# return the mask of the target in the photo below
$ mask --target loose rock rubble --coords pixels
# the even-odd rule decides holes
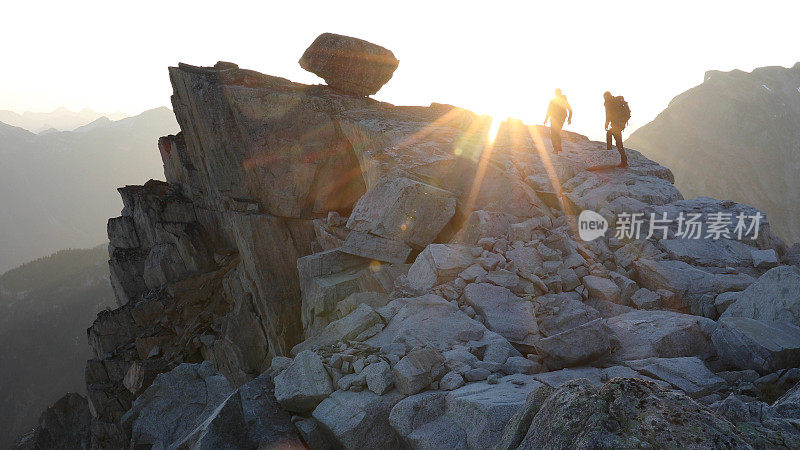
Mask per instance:
[[[269,445],[296,438],[285,427],[289,412],[297,435],[311,448],[574,448],[672,445],[676,447],[793,447],[798,439],[800,340],[800,272],[793,252],[762,223],[758,239],[688,240],[602,237],[586,243],[577,236],[576,213],[588,207],[612,221],[622,212],[757,212],[749,206],[706,198],[684,200],[674,186],[671,171],[628,149],[628,169],[608,167],[616,154],[582,136],[565,132],[563,154],[551,155],[546,129],[511,121],[502,124],[495,139],[486,137],[492,120],[452,106],[398,107],[368,99],[351,85],[379,87],[377,69],[350,60],[328,67],[315,50],[302,60],[339,90],[303,85],[226,64],[170,67],[175,113],[182,131],[159,141],[167,181],[120,188],[126,209],[109,223],[111,277],[121,307],[100,314],[88,332],[95,355],[86,368],[93,447],[214,442],[227,436],[250,445]],[[190,407],[169,405],[169,432],[159,429],[165,397],[209,393]],[[371,51],[372,45],[325,34],[309,49],[358,48]],[[250,409],[256,391],[276,399],[252,407],[273,412],[266,415]],[[245,413],[230,421],[247,424],[246,431],[227,429],[229,409]]]

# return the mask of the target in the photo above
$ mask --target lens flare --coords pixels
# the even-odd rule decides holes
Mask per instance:
[[[492,116],[490,126],[487,134],[488,142],[493,145],[497,137],[502,121],[498,116]]]

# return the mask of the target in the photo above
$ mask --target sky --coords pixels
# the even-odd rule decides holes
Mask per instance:
[[[0,72],[0,108],[21,111],[47,111],[62,107],[132,114],[169,103],[171,91],[166,68],[181,62],[197,65],[213,65],[217,60],[232,61],[245,68],[310,84],[324,82],[296,64],[303,51],[320,33],[331,32],[363,38],[392,50],[400,62],[397,72],[374,98],[400,105],[425,105],[436,102],[452,104],[497,117],[518,117],[529,123],[541,123],[554,88],[562,88],[576,113],[570,130],[598,139],[603,136],[603,91],[626,97],[633,111],[629,131],[649,122],[678,94],[702,82],[705,70],[747,70],[766,65],[791,66],[800,59],[796,22],[800,12],[800,1],[600,1],[538,2],[406,0],[402,2],[344,1],[239,2],[235,1],[27,1],[6,3],[0,23],[0,40],[3,44],[3,68]]]

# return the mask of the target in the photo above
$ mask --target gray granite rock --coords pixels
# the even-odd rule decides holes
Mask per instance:
[[[302,413],[311,411],[324,399],[333,392],[333,385],[329,375],[323,365],[321,358],[315,353],[309,350],[299,352],[287,369],[275,378],[275,395],[278,401],[284,409],[295,412]]]
[[[525,404],[527,395],[543,385],[520,374],[499,379],[498,383],[493,385],[486,382],[471,383],[449,392],[426,392],[414,395],[399,402],[392,410],[390,417],[391,424],[407,445],[416,448],[490,448],[500,440],[504,427],[518,409]],[[515,380],[523,384],[517,384],[511,381]]]
[[[378,395],[383,395],[391,389],[393,382],[393,376],[391,366],[386,362],[382,360],[377,362],[370,364],[363,369],[362,374],[365,378],[366,384],[368,389]]]
[[[519,430],[515,438],[521,440],[518,449],[558,448],[629,448],[641,446],[656,447],[673,446],[680,447],[688,445],[699,448],[723,446],[727,448],[750,448],[749,444],[730,422],[715,415],[682,393],[662,388],[646,381],[626,378],[617,378],[599,388],[594,386],[586,380],[577,380],[562,385],[541,405],[524,434]]]
[[[611,279],[598,277],[593,275],[590,275],[583,278],[583,284],[587,287],[590,296],[612,302],[619,302],[621,293],[620,288]]]
[[[486,283],[469,284],[464,291],[464,299],[471,306],[483,317],[488,328],[513,342],[527,345],[531,345],[535,342],[538,331],[538,327],[531,303],[516,296],[506,288]]]
[[[228,398],[234,389],[225,377],[216,372],[212,364],[205,362],[201,364],[181,364],[171,371],[158,375],[152,385],[137,398],[132,407],[122,419],[122,423],[131,430],[130,446],[160,446],[165,448],[184,439],[191,434],[196,427]]]
[[[607,319],[607,323],[614,358],[619,361],[657,357],[697,356],[701,358],[708,358],[714,354],[714,348],[709,337],[716,326],[714,321],[706,318],[667,311],[635,311]]]
[[[440,376],[442,375],[445,359],[440,352],[433,348],[422,348],[424,349],[413,350],[403,357],[393,368],[393,378],[395,386],[399,392],[405,395],[410,395],[418,392],[424,389]]]
[[[240,387],[207,416],[201,418],[201,421],[190,434],[171,447],[179,448],[215,449],[225,447],[252,448],[286,445],[300,445],[300,441],[291,420],[290,415],[279,406],[274,396],[272,383],[266,373]]]
[[[380,396],[368,390],[358,392],[350,391],[337,391],[320,403],[313,412],[313,416],[333,437],[338,445],[347,448],[379,449],[394,448],[398,446],[398,437],[394,430],[389,423],[389,413],[396,403],[404,396],[395,390]]]
[[[751,253],[753,264],[753,266],[759,269],[767,269],[775,267],[779,265],[779,261],[778,256],[774,249],[767,249],[761,250],[753,249]]]
[[[699,398],[710,394],[726,385],[725,380],[717,376],[697,357],[678,357],[676,358],[650,358],[638,360],[625,361],[626,365],[645,375],[662,380],[685,393],[692,398]]]
[[[535,344],[538,354],[543,356],[545,364],[552,370],[573,366],[592,361],[609,352],[610,348],[609,338],[604,319],[599,318],[592,321],[539,340]]]
[[[333,344],[341,341],[354,340],[364,332],[372,328],[377,325],[382,325],[383,323],[380,316],[368,304],[360,303],[356,309],[345,316],[328,324],[320,333],[300,343],[291,349],[291,353],[296,356],[301,352]]]
[[[796,367],[800,366],[800,327],[786,323],[761,321],[743,317],[726,317],[719,320],[718,325],[711,337],[720,359],[729,366],[742,370],[750,369],[762,372],[774,372],[780,369]]]
[[[779,266],[768,271],[749,287],[736,295],[721,317],[745,317],[758,320],[787,322],[800,327],[800,268],[793,266]]]

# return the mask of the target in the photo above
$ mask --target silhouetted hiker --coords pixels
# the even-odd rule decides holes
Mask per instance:
[[[554,155],[558,153],[562,150],[561,141],[561,130],[565,121],[571,125],[572,110],[565,95],[563,95],[560,89],[556,89],[554,97],[549,104],[546,117],[543,123],[546,125],[549,118],[551,126],[550,132]]]
[[[622,96],[614,97],[610,92],[606,91],[603,95],[605,100],[604,104],[606,112],[605,129],[607,132],[606,138],[607,150],[611,150],[612,146],[612,136],[615,141],[621,157],[620,167],[627,167],[627,157],[624,148],[622,138],[622,132],[626,126],[631,116],[629,105]]]

